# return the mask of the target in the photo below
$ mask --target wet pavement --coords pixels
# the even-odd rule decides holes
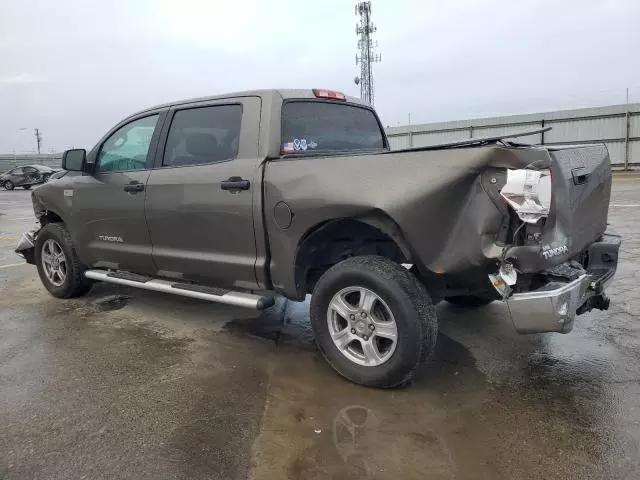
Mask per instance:
[[[11,251],[19,233],[33,223],[28,191],[0,192],[0,280],[0,479],[47,478],[111,478],[152,479],[176,478],[267,479],[640,479],[640,213],[640,179],[615,180],[610,217],[611,226],[625,237],[618,275],[610,290],[611,310],[580,316],[572,333],[517,336],[507,321],[504,307],[498,302],[471,312],[443,304],[437,306],[441,327],[436,354],[409,388],[383,391],[354,386],[335,374],[315,350],[308,324],[308,304],[282,301],[259,316],[247,310],[113,286],[97,285],[87,297],[66,301],[54,299],[41,286],[34,267],[22,265]]]

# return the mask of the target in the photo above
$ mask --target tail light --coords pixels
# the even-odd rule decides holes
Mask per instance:
[[[517,169],[519,170],[508,170],[506,183],[499,193],[514,210],[520,219],[527,223],[536,223],[542,218],[548,216],[551,204],[552,194],[551,172],[549,169],[541,170]]]
[[[326,98],[336,100],[346,101],[346,97],[343,93],[335,91],[330,90],[318,89],[313,89],[313,92],[316,98]]]

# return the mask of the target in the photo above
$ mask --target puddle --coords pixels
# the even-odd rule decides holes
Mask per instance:
[[[242,318],[234,319],[225,325],[224,330],[235,333],[268,340],[280,345],[288,345],[305,349],[311,349],[315,348],[313,332],[309,320],[309,300],[302,302],[290,301],[280,297],[274,306],[261,312],[257,317]]]
[[[107,311],[112,311],[121,309],[127,305],[131,297],[127,295],[111,295],[102,297],[92,301],[90,305],[98,311],[102,312]]]
[[[257,317],[241,318],[234,319],[226,323],[223,330],[231,333],[269,340],[278,343],[282,332],[284,321],[284,313],[288,302],[283,297],[276,300],[275,305],[262,311]]]

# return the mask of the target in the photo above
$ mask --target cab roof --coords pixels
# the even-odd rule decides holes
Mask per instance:
[[[165,108],[189,104],[230,98],[247,97],[259,97],[265,100],[272,100],[274,96],[279,96],[282,100],[287,99],[314,99],[318,98],[314,94],[313,89],[270,89],[252,90],[229,93],[219,95],[199,97],[171,102],[144,109],[130,116],[132,116]],[[345,95],[347,103],[358,104],[369,107],[372,106],[356,97]]]

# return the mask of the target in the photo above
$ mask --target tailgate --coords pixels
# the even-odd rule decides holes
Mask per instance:
[[[539,272],[560,264],[581,254],[593,243],[599,239],[606,230],[611,187],[611,171],[608,151],[604,145],[578,146],[547,148],[551,178],[551,195],[548,217],[542,226],[529,224],[525,230],[525,244],[510,248],[508,256],[513,259],[520,272],[532,273]]]
[[[553,264],[559,263],[584,251],[586,247],[598,239],[606,230],[608,210],[611,190],[611,168],[607,148],[603,145],[586,145],[550,149],[552,182],[552,200],[550,214],[543,235],[543,256]]]

